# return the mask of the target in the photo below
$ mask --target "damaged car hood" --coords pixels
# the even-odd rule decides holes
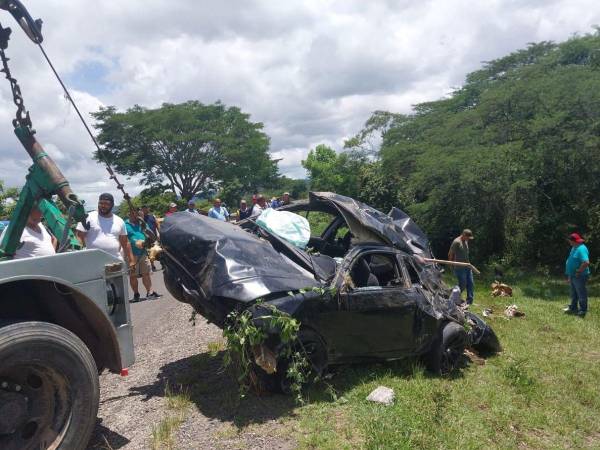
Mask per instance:
[[[216,297],[225,297],[244,302],[274,293],[320,286],[313,275],[274,249],[271,243],[243,230],[238,226],[196,214],[181,212],[167,217],[161,225],[161,244],[166,255],[176,263],[180,270],[185,272],[186,290],[196,292],[205,299]]]

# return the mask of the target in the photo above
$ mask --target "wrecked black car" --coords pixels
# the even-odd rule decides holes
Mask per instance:
[[[430,370],[443,375],[452,371],[466,347],[471,347],[485,355],[500,351],[500,345],[492,329],[477,316],[460,308],[450,290],[442,281],[442,272],[439,267],[423,260],[432,256],[426,234],[403,212],[395,207],[387,215],[358,201],[337,194],[310,192],[308,200],[295,202],[278,210],[297,214],[312,222],[310,239],[303,250],[285,238],[260,226],[255,216],[236,225],[184,212],[167,217],[161,227],[162,260],[166,287],[176,299],[190,304],[201,315],[222,328],[230,311],[247,309],[258,319],[264,312],[264,305],[271,305],[299,320],[302,325],[298,336],[316,373],[321,373],[328,365],[396,359],[420,355]],[[277,335],[268,341],[271,353],[277,355]]]

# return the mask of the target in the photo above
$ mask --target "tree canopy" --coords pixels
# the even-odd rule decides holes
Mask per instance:
[[[577,231],[585,234],[592,253],[600,253],[600,153],[600,32],[574,37],[563,43],[540,42],[496,60],[485,63],[482,68],[468,75],[465,84],[447,98],[415,105],[413,114],[405,115],[379,111],[373,114],[362,131],[346,143],[348,148],[364,150],[375,136],[382,142],[375,159],[363,161],[361,169],[345,175],[346,180],[355,180],[359,172],[358,186],[340,181],[335,185],[340,193],[358,193],[357,197],[383,209],[393,204],[405,209],[430,235],[436,254],[444,256],[452,239],[465,227],[472,228],[477,236],[473,248],[475,259],[502,258],[507,263],[550,265],[559,269],[566,252],[565,238],[568,232]],[[316,149],[307,159],[313,187],[324,187],[314,162],[339,160],[342,155],[329,152],[318,159]]]
[[[102,153],[96,152],[95,159],[99,161],[108,160],[119,173],[129,176],[141,176],[142,183],[148,186],[159,186],[165,183],[175,192],[186,199],[212,188],[232,187],[238,191],[249,191],[277,176],[277,164],[269,157],[269,138],[262,130],[263,124],[251,122],[249,116],[236,107],[227,107],[219,102],[207,105],[194,100],[179,104],[163,104],[160,108],[150,109],[136,105],[125,112],[119,112],[113,107],[102,108],[93,115],[96,120],[95,127],[99,130],[98,139],[103,147]]]

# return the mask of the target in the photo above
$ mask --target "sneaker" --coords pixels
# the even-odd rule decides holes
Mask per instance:
[[[572,309],[568,306],[564,308],[563,311],[566,314],[578,314],[578,312],[577,311]]]
[[[133,299],[129,302],[133,303],[141,301],[140,300],[140,294],[138,293],[134,293]]]
[[[161,295],[163,294],[158,294],[157,292],[153,291],[153,292],[148,294],[147,297],[147,299],[157,299],[163,296]]]
[[[576,313],[577,316],[581,318],[585,318],[586,314],[586,311],[580,311]]]

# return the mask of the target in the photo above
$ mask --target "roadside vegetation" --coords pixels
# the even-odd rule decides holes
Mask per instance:
[[[600,376],[600,336],[597,332],[600,321],[600,313],[593,313],[582,319],[564,315],[562,309],[567,302],[568,286],[559,279],[543,277],[524,277],[513,282],[514,297],[490,297],[489,283],[477,283],[474,312],[479,313],[485,308],[492,308],[494,312],[487,320],[500,338],[504,351],[480,364],[472,362],[451,378],[431,377],[416,360],[340,368],[328,385],[316,385],[306,393],[309,399],[306,406],[296,409],[297,418],[289,419],[300,448],[430,449],[435,448],[600,448],[600,426],[596,419],[600,413],[600,398],[594,381]],[[397,396],[392,407],[366,402],[366,396],[380,384],[392,388]],[[507,319],[503,313],[505,306],[515,303],[526,317]],[[599,305],[600,285],[592,285],[591,311]]]
[[[152,433],[151,448],[154,450],[171,450],[176,448],[176,444],[175,439],[177,431],[186,418],[189,409],[192,405],[189,394],[185,388],[181,387],[179,391],[175,391],[167,385],[165,389],[166,411],[166,415],[157,425],[153,427]]]

